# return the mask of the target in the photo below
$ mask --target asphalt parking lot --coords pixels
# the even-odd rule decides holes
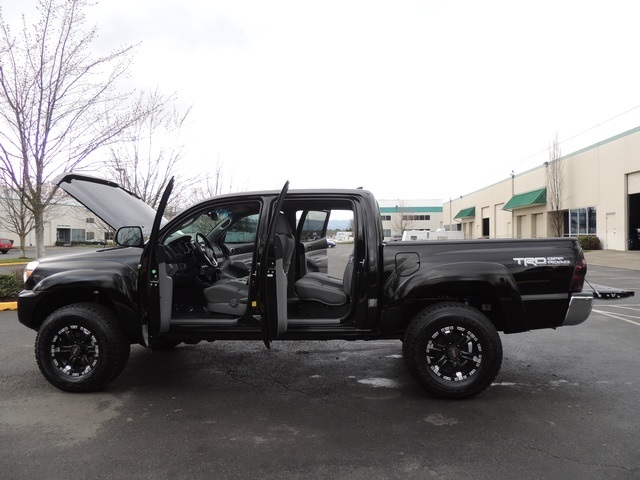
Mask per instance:
[[[33,354],[34,333],[18,324],[15,312],[0,312],[0,470],[2,478],[288,478],[398,479],[415,478],[548,478],[619,479],[640,478],[640,421],[637,416],[640,386],[640,297],[611,301],[598,301],[589,320],[580,326],[503,336],[505,358],[501,372],[492,387],[474,400],[445,402],[426,395],[412,382],[403,365],[400,342],[274,342],[270,351],[259,342],[221,342],[177,347],[174,351],[154,354],[135,346],[125,371],[103,392],[78,395],[66,394],[49,385],[39,373]],[[636,289],[640,282],[640,271],[590,265],[588,279],[593,283]]]

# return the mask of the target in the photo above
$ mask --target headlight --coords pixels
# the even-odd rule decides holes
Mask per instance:
[[[32,261],[27,264],[23,273],[23,282],[25,282],[25,284],[27,280],[39,264],[39,260],[34,260],[36,261]]]

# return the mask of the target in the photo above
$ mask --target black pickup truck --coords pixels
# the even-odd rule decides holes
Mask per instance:
[[[65,391],[78,392],[98,390],[116,378],[126,365],[133,342],[162,351],[183,343],[220,340],[279,340],[360,340],[399,339],[407,368],[416,381],[437,397],[468,398],[486,389],[498,374],[503,357],[499,332],[509,333],[579,324],[590,315],[593,293],[582,292],[587,266],[577,239],[444,241],[384,243],[378,204],[371,193],[363,190],[298,190],[266,191],[220,196],[195,205],[167,222],[162,216],[174,182],[169,184],[157,212],[114,183],[70,172],[57,178],[56,183],[116,230],[115,247],[86,253],[45,258],[27,265],[25,287],[18,299],[18,321],[38,331],[35,350],[38,367],[49,382]],[[342,219],[349,227],[339,238],[338,248],[326,250],[329,219]]]

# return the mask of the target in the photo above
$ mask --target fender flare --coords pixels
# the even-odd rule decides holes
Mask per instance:
[[[452,285],[458,285],[469,291],[479,284],[485,285],[493,292],[498,303],[504,314],[505,320],[504,331],[508,333],[524,331],[528,330],[528,322],[522,299],[517,285],[514,278],[506,267],[500,264],[489,262],[457,262],[424,267],[423,265],[411,268],[414,272],[407,276],[403,276],[405,269],[402,263],[389,278],[384,286],[385,296],[388,300],[387,309],[404,311],[409,303],[431,298],[435,292],[442,293],[439,287],[444,287],[445,291]]]
[[[133,332],[139,330],[135,294],[137,287],[137,275],[132,270],[119,268],[105,270],[85,268],[61,271],[44,278],[33,287],[32,293],[36,295],[42,295],[42,299],[36,304],[34,313],[46,311],[45,305],[51,297],[70,291],[74,293],[86,292],[103,295],[108,299],[122,324],[128,331]],[[135,327],[131,328],[134,323]]]

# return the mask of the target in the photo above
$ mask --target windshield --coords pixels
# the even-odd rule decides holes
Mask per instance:
[[[217,209],[198,214],[185,220],[184,222],[180,224],[178,228],[185,234],[200,232],[206,234],[208,234],[217,226],[229,221],[231,216],[229,211],[225,209]]]
[[[213,243],[235,244],[255,242],[259,220],[259,203],[253,203],[221,207],[197,212],[176,226],[176,229],[169,234],[165,241],[167,243],[184,236],[194,237],[197,232],[202,233]]]

